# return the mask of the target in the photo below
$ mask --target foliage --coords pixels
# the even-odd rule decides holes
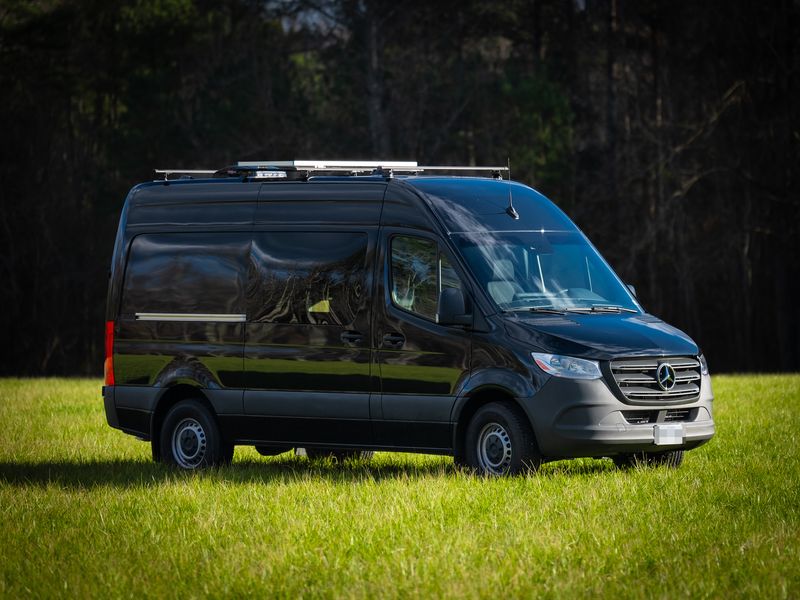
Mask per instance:
[[[618,472],[608,459],[562,461],[545,465],[539,474],[506,479],[485,479],[456,471],[451,458],[379,453],[372,463],[314,463],[288,455],[263,459],[250,448],[237,448],[233,466],[197,474],[180,474],[150,462],[149,446],[105,425],[98,380],[14,379],[0,382],[0,596],[151,596],[390,597],[734,597],[785,598],[800,595],[800,447],[792,442],[800,425],[800,377],[796,376],[715,377],[717,436],[707,445],[688,453],[681,469],[644,468]]]
[[[536,186],[568,210],[625,280],[635,284],[646,307],[697,338],[716,370],[797,369],[800,364],[800,319],[794,299],[800,296],[800,177],[800,103],[795,102],[800,74],[800,8],[797,3],[623,1],[607,0],[522,2],[342,0],[121,0],[54,0],[46,2],[8,0],[0,8],[0,304],[0,327],[8,341],[0,353],[0,373],[99,373],[106,277],[118,213],[127,190],[158,167],[215,168],[243,159],[322,157],[415,159],[429,163],[511,163],[516,178]]]

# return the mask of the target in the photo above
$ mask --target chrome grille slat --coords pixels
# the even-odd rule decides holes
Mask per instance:
[[[629,371],[635,371],[652,369],[656,369],[659,363],[655,362],[651,362],[633,361],[629,363],[612,362],[611,364],[612,370]]]
[[[695,368],[699,367],[699,362],[695,360],[680,362],[675,362],[669,361],[672,366],[677,369],[691,368]]]
[[[694,371],[690,371],[690,372],[678,374],[676,378],[677,382],[689,381],[693,381],[700,380],[700,373]]]
[[[656,383],[655,379],[646,375],[623,375],[616,378],[618,383],[639,383],[652,384]]]
[[[687,384],[677,385],[673,389],[668,391],[643,387],[634,387],[626,386],[625,389],[628,393],[644,394],[669,395],[696,394],[700,389],[694,384]]]
[[[657,401],[676,402],[690,402],[695,400],[699,397],[701,376],[699,370],[700,365],[698,360],[692,357],[680,357],[619,359],[610,362],[611,373],[618,388],[626,398],[634,402],[652,403]],[[674,388],[667,390],[663,389],[658,383],[657,374],[659,367],[665,363],[670,365],[674,371],[675,379]]]

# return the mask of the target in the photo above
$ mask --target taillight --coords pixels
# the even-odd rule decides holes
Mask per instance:
[[[107,321],[105,328],[105,350],[104,371],[105,385],[110,386],[115,385],[114,377],[113,360],[114,332],[114,321]]]

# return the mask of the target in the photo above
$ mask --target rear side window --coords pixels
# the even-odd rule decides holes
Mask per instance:
[[[122,313],[129,315],[136,313],[216,314],[243,314],[247,271],[247,259],[250,243],[250,235],[237,233],[171,233],[167,234],[142,234],[133,239],[129,255],[122,298]]]
[[[436,320],[439,294],[443,288],[452,288],[463,289],[460,280],[445,255],[440,253],[437,242],[424,238],[409,236],[395,236],[391,241],[391,297],[394,304],[403,309],[431,320]]]
[[[366,260],[368,237],[366,233],[352,232],[264,232],[254,234],[250,263],[250,274],[248,292],[248,316],[251,321],[270,323],[288,323],[347,326],[353,323],[358,312],[366,308]]]

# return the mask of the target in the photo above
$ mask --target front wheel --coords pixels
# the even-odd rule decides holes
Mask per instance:
[[[161,455],[165,463],[187,470],[194,470],[229,463],[233,455],[233,445],[224,442],[214,418],[207,408],[195,400],[185,400],[178,403],[169,410],[162,425],[160,439]]]
[[[510,402],[492,402],[480,408],[472,418],[467,429],[465,443],[465,463],[480,474],[493,476],[510,475],[535,470],[542,462],[531,425],[523,412],[517,405]]]
[[[611,458],[616,466],[623,469],[632,468],[639,466],[649,466],[653,467],[664,466],[672,468],[677,468],[682,464],[684,457],[684,450],[672,450],[674,451],[656,452],[648,452],[630,453],[617,455]]]

